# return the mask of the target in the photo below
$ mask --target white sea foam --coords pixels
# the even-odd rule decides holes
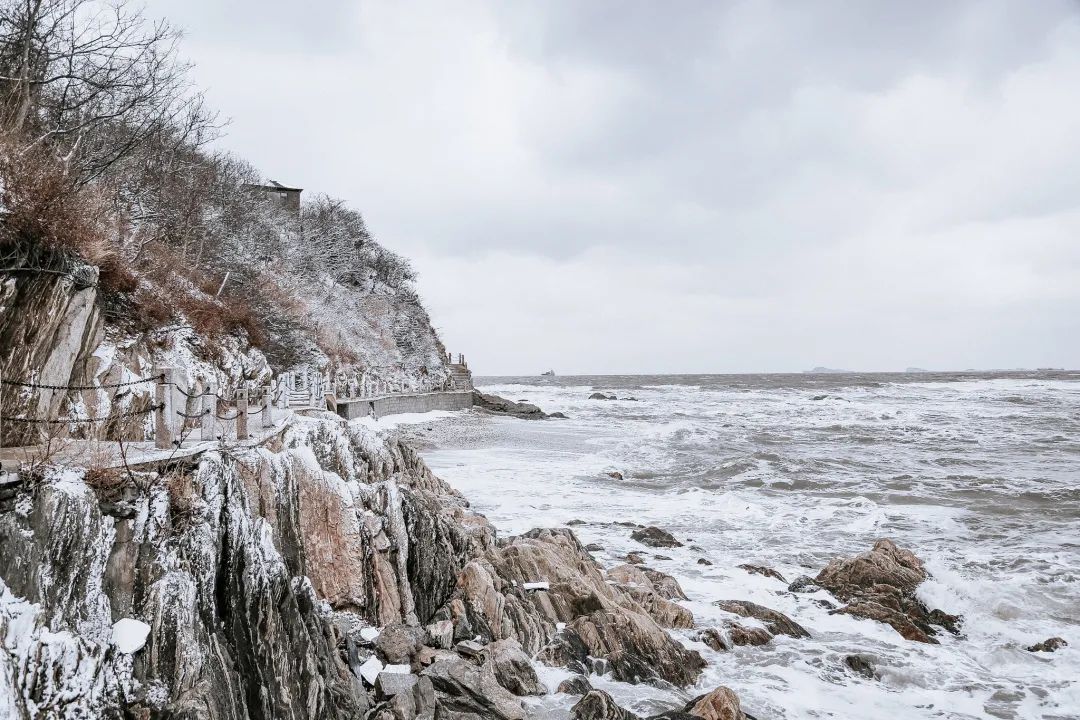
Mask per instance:
[[[722,599],[749,599],[789,614],[812,633],[811,639],[777,638],[766,646],[718,653],[696,644],[710,664],[698,686],[684,692],[592,679],[628,708],[643,716],[672,707],[721,683],[737,690],[746,709],[759,717],[1034,718],[1080,717],[1080,522],[1080,383],[1070,379],[932,378],[899,382],[889,377],[694,378],[583,378],[503,381],[480,388],[567,414],[570,420],[537,423],[467,414],[442,422],[424,438],[438,447],[425,453],[426,461],[507,534],[583,519],[575,530],[584,543],[600,543],[599,562],[614,565],[629,551],[644,552],[650,565],[679,577],[699,625],[716,624],[726,616],[712,602]],[[865,551],[878,537],[892,537],[924,559],[934,576],[918,590],[925,603],[965,617],[962,637],[942,634],[940,646],[908,642],[887,625],[830,613],[813,602],[830,596],[789,593],[781,581],[747,573],[736,566],[748,562],[773,566],[789,580],[816,573],[830,558]],[[672,531],[686,546],[656,552],[635,543],[618,519],[657,525]],[[842,659],[853,652],[873,656],[881,678],[868,680],[847,671]],[[1072,644],[1052,654],[1027,652],[1026,646],[1056,635]],[[564,716],[573,698],[554,695],[535,701],[553,716]],[[588,400],[594,390],[636,397],[638,402]]]

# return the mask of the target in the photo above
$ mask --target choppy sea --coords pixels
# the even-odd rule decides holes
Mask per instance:
[[[596,559],[612,567],[630,551],[644,552],[648,564],[679,578],[699,625],[719,624],[724,614],[711,604],[718,599],[747,599],[786,613],[812,632],[809,639],[776,638],[768,645],[718,653],[690,640],[690,632],[672,631],[707,657],[709,666],[697,687],[684,691],[593,680],[639,716],[660,712],[723,683],[738,692],[746,711],[764,718],[1080,718],[1080,373],[952,374],[738,375],[478,378],[480,389],[564,413],[569,419],[533,422],[468,412],[412,424],[408,430],[437,474],[464,492],[504,535],[583,519],[575,529],[582,541],[603,546]],[[933,576],[919,590],[927,604],[964,617],[962,636],[940,635],[940,646],[905,641],[888,625],[829,613],[808,597],[787,592],[785,583],[740,570],[739,563],[767,564],[786,576],[815,575],[832,557],[856,555],[886,536],[923,558]],[[686,543],[682,548],[652,550],[629,539],[630,530],[608,522],[625,521],[662,526]],[[847,671],[842,658],[854,653],[872,656],[880,676],[873,681]],[[573,698],[554,695],[538,701],[537,714],[564,718]],[[1054,635],[1071,643],[1055,653],[1030,653],[1024,648]],[[617,395],[619,400],[589,400],[596,391]]]

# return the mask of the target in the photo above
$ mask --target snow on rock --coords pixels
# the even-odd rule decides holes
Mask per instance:
[[[360,636],[364,641],[372,642],[380,635],[380,629],[373,627],[364,627],[359,632]]]
[[[131,618],[122,618],[113,624],[112,641],[122,653],[132,654],[144,647],[151,628],[147,623]]]
[[[541,590],[545,590],[545,591],[550,589],[550,583],[545,581],[546,582],[525,582],[522,586],[524,590],[528,591]]]
[[[384,670],[383,663],[377,658],[372,656],[359,667],[359,674],[369,685],[374,686],[379,674]]]

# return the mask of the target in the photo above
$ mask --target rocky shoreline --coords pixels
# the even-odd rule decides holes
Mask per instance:
[[[211,453],[186,475],[186,489],[151,484],[131,501],[136,511],[117,518],[98,491],[73,471],[51,471],[25,484],[0,520],[0,544],[13,550],[0,560],[5,602],[0,605],[0,628],[5,639],[5,674],[20,717],[67,716],[77,709],[91,717],[115,715],[123,707],[162,717],[364,717],[401,720],[432,717],[528,718],[527,698],[555,691],[579,696],[569,714],[581,719],[634,717],[588,681],[596,673],[628,683],[692,689],[706,664],[701,655],[667,630],[694,630],[696,639],[715,650],[769,643],[774,635],[807,636],[805,628],[775,610],[737,599],[716,599],[733,620],[718,627],[697,627],[678,580],[635,559],[603,569],[569,527],[540,529],[503,538],[404,443],[326,415],[302,420],[270,444],[241,458]],[[911,594],[926,574],[917,558],[884,539],[866,554],[832,563],[813,578],[792,582],[793,593],[818,586],[833,591],[842,612],[887,622],[911,640],[930,641],[939,626],[956,632],[957,618],[924,607]],[[661,717],[749,718],[733,691],[721,685]],[[114,625],[125,619],[149,627],[143,643],[125,652],[116,643]],[[665,547],[680,541],[658,528],[626,527],[643,548]],[[574,673],[556,688],[543,687],[532,661]]]

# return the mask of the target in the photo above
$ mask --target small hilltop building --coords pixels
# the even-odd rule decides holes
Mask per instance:
[[[267,184],[263,185],[252,185],[251,188],[264,192],[268,198],[278,203],[289,212],[298,216],[300,212],[300,207],[302,188],[288,187],[279,183],[274,180],[268,180]]]

